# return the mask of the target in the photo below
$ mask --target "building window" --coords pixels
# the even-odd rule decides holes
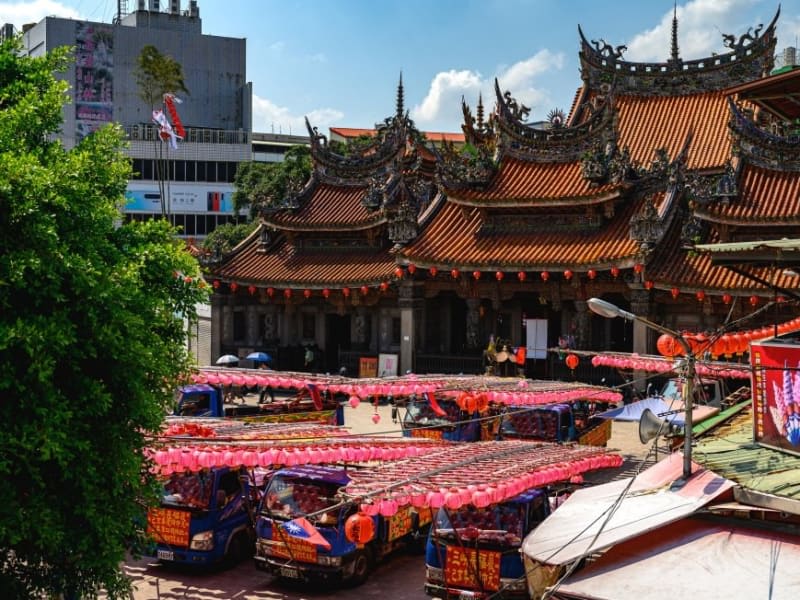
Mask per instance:
[[[206,165],[205,169],[206,173],[205,181],[210,182],[218,182],[216,168],[217,164],[213,161],[205,161]]]
[[[143,159],[141,167],[141,178],[145,180],[154,180],[153,161],[147,159]]]
[[[315,339],[316,333],[316,324],[315,315],[312,313],[303,313],[302,320],[302,337],[305,339]]]
[[[180,160],[175,160],[175,176],[174,180],[181,182],[186,181],[186,161]]]
[[[206,181],[206,161],[196,161],[196,181]]]

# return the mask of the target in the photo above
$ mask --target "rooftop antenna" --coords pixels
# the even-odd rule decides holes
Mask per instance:
[[[675,63],[679,63],[680,61],[678,45],[678,31],[677,8],[677,0],[674,0],[674,8],[672,26],[671,49],[671,57],[670,62]]]

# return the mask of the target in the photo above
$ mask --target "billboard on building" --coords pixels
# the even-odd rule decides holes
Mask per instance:
[[[752,369],[752,388],[754,415],[754,437],[757,442],[772,447],[800,454],[800,343],[777,340],[751,343],[750,358]]]
[[[170,182],[168,188],[170,213],[234,213],[233,200],[233,186],[229,184],[193,184]],[[131,183],[126,192],[125,211],[161,213],[160,195],[157,184]]]
[[[109,26],[83,22],[76,22],[75,77],[74,95],[76,123],[76,142],[113,120],[113,86],[114,82],[113,69],[113,29]]]

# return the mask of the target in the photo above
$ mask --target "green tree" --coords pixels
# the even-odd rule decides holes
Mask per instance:
[[[255,218],[261,211],[280,207],[290,191],[300,189],[307,181],[311,173],[311,159],[310,150],[307,146],[297,145],[288,149],[282,162],[272,163],[262,163],[258,162],[242,163],[238,166],[234,183],[233,205],[236,211],[249,206],[251,217]]]
[[[228,223],[217,227],[207,235],[203,242],[202,246],[204,250],[212,254],[227,253],[253,232],[259,223],[256,220],[245,223]]]
[[[145,45],[137,58],[137,65],[134,71],[134,75],[138,88],[140,97],[152,111],[159,107],[163,108],[163,99],[165,94],[189,93],[185,85],[182,65],[171,57],[160,53],[158,49],[151,45]],[[167,175],[168,153],[165,157],[164,145],[156,135],[154,139],[154,148],[156,156],[156,177],[158,181],[162,212],[162,216],[167,216],[169,211]]]
[[[60,129],[62,104],[67,100],[67,82],[55,80],[53,73],[68,67],[68,52],[62,49],[38,58],[21,57],[19,40],[0,43],[0,399],[0,598],[27,598],[61,594],[93,598],[104,588],[110,598],[124,598],[131,585],[119,567],[127,552],[145,542],[143,527],[146,507],[157,501],[157,489],[145,451],[150,435],[159,430],[174,387],[190,366],[181,316],[194,317],[194,303],[207,299],[207,290],[198,283],[198,266],[164,220],[118,225],[131,163],[121,151],[124,136],[117,125],[109,125],[84,139],[70,152],[52,137]]]

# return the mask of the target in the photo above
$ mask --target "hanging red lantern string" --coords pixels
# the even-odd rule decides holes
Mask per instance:
[[[579,364],[579,357],[574,354],[568,354],[565,360],[567,366],[573,371],[576,369]]]
[[[322,296],[326,299],[328,299],[330,295],[330,289],[326,288],[322,290]]]
[[[731,303],[733,298],[731,294],[727,293],[724,293],[722,297],[723,303],[727,305]]]
[[[360,293],[364,296],[365,296],[369,293],[369,289],[368,286],[365,285],[360,287]]]
[[[286,299],[290,299],[292,296],[292,290],[288,288],[286,289],[284,289],[283,294]]]
[[[273,297],[275,293],[275,289],[271,287],[268,287],[266,291],[268,297],[271,298]]]
[[[677,299],[680,293],[680,292],[679,288],[675,287],[671,288],[670,292],[673,298],[673,299]]]
[[[597,275],[597,271],[594,269],[590,269],[587,271],[587,275],[590,280],[594,280],[595,279]]]
[[[460,273],[458,269],[452,269],[451,272],[451,277],[454,279],[458,279],[460,275]]]
[[[616,279],[619,275],[620,274],[620,270],[619,268],[615,266],[610,269],[610,274],[611,272],[612,277]]]
[[[504,273],[500,271],[498,271],[495,273],[495,277],[498,282],[503,280],[504,276]]]
[[[437,276],[438,270],[435,266],[433,266],[429,268],[429,275],[433,278],[435,278]]]
[[[696,292],[696,298],[698,302],[702,303],[705,299],[706,295],[704,291],[700,290]]]
[[[407,269],[410,275],[413,275],[416,271],[416,266],[413,264],[409,264],[407,267]]]
[[[215,279],[214,281],[213,279],[212,285],[214,289],[219,289],[221,284],[221,283],[219,280]]]
[[[309,289],[305,289],[303,292],[304,297],[307,299],[311,297],[312,295],[312,291]]]
[[[346,287],[342,289],[342,293],[345,298],[346,298],[350,296],[351,292],[350,288]]]
[[[379,288],[381,292],[386,292],[388,289],[389,285],[388,283],[384,281],[379,284]]]
[[[525,272],[523,271],[521,271],[517,273],[517,277],[520,282],[524,282],[526,280],[527,276]]]
[[[255,294],[257,290],[256,286],[252,285],[251,284],[248,288],[248,292],[251,296]]]
[[[547,271],[542,271],[540,274],[541,279],[545,282],[546,282],[549,280],[550,276],[549,272]]]
[[[404,271],[401,267],[397,267],[394,272],[396,278],[401,279],[402,279],[404,275]]]
[[[476,270],[472,274],[473,277],[476,281],[480,279],[481,275],[481,272]]]
[[[755,295],[751,295],[749,298],[749,304],[754,307],[758,305],[759,301],[759,297]]]
[[[563,272],[563,274],[564,278],[568,281],[572,279],[573,273],[571,270],[568,269]]]
[[[644,265],[640,263],[636,263],[633,267],[633,270],[637,275],[642,273],[644,269]]]
[[[230,291],[235,294],[239,286],[238,285],[236,282],[231,282],[229,285]]]
[[[644,282],[644,286],[648,291],[653,289],[654,287],[654,282],[651,280],[647,280]]]

